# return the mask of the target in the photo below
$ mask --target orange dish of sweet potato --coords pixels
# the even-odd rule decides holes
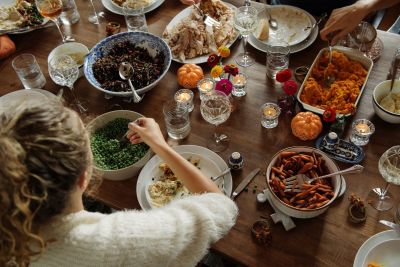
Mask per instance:
[[[311,71],[311,74],[305,82],[304,87],[300,96],[301,101],[312,106],[325,110],[328,107],[336,110],[336,113],[345,114],[352,113],[355,109],[355,103],[359,95],[368,73],[361,63],[349,59],[344,53],[336,51],[332,51],[332,62],[329,65],[328,52],[322,54]],[[327,76],[334,77],[334,82],[329,85],[326,81]]]

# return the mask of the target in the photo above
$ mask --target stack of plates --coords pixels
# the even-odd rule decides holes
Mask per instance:
[[[269,37],[266,41],[261,41],[252,34],[249,38],[248,41],[253,47],[263,52],[267,52],[269,46],[274,46],[281,45],[285,46],[289,45],[291,53],[295,53],[305,49],[314,42],[318,35],[318,26],[311,30],[312,25],[316,22],[312,15],[301,9],[293,6],[281,5],[277,5],[275,6],[268,6],[268,11],[273,19],[277,21],[278,25],[278,29],[276,30],[269,29]]]

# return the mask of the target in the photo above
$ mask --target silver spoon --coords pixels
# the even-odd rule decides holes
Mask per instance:
[[[267,8],[265,8],[265,12],[266,12],[269,18],[268,21],[269,25],[272,30],[277,30],[278,26],[278,22],[274,19],[272,17]]]
[[[134,103],[139,103],[142,99],[137,93],[131,81],[131,77],[133,76],[134,72],[134,70],[131,64],[127,62],[122,62],[119,67],[119,73],[120,77],[124,80],[128,80],[128,82],[132,91],[132,94]]]

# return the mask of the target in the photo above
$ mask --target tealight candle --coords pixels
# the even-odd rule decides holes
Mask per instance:
[[[210,92],[214,89],[215,83],[213,79],[209,78],[204,78],[198,82],[198,87],[197,85],[200,95],[200,99],[203,100],[203,96],[208,93]]]
[[[246,95],[246,91],[247,79],[248,79],[246,75],[242,73],[238,73],[237,75],[233,77],[232,82],[233,87],[232,94],[233,95],[239,97]]]
[[[281,110],[280,110],[279,106],[273,103],[265,103],[261,108],[262,115],[261,122],[262,126],[268,129],[273,128],[275,128],[278,124],[278,118],[280,114]]]
[[[352,125],[352,133],[350,137],[350,141],[356,145],[361,146],[362,146],[366,145],[369,141],[370,136],[374,133],[375,129],[373,123],[368,120],[364,119],[359,119],[355,121],[354,121]]]
[[[174,97],[175,101],[179,104],[185,105],[187,108],[189,113],[190,112],[194,109],[193,99],[194,95],[192,91],[187,89],[181,89],[176,92]]]

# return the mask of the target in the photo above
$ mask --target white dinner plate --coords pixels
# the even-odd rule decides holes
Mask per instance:
[[[199,165],[200,169],[205,176],[209,177],[218,175],[228,167],[224,160],[216,153],[204,147],[193,145],[180,145],[172,148],[185,158],[192,157],[200,159]],[[159,169],[159,165],[164,162],[159,156],[154,155],[143,168],[139,175],[136,187],[136,194],[140,205],[143,210],[148,210],[152,208],[146,197],[146,190],[149,184],[153,182],[153,178],[157,179],[161,175],[161,171]],[[232,192],[232,177],[229,172],[223,179],[219,179],[216,183],[223,192],[228,196],[230,196]]]
[[[122,7],[117,6],[116,4],[112,3],[112,0],[101,0],[102,3],[105,8],[109,11],[116,14],[120,15],[124,15],[123,12]],[[152,11],[160,6],[165,0],[155,0],[152,4],[148,6],[143,8],[144,13],[147,13]]]
[[[5,34],[20,34],[30,32],[37,29],[47,27],[52,25],[52,23],[48,23],[50,19],[44,18],[42,24],[39,25],[22,27],[11,29],[4,29],[0,28],[0,35]],[[0,3],[0,7],[8,7],[13,6],[16,4],[16,0],[1,0]]]
[[[292,54],[303,50],[310,46],[316,39],[318,35],[319,31],[319,27],[316,25],[312,32],[301,42],[294,45],[290,45],[290,53]],[[252,34],[248,37],[248,42],[255,48],[263,52],[267,52],[268,48],[270,45],[268,44],[264,41],[262,41],[257,38]],[[305,11],[304,11],[309,17],[312,25],[316,22],[314,18],[309,14]]]
[[[194,8],[190,6],[184,9],[173,18],[166,27],[166,29],[170,30],[182,20],[187,17],[189,16],[193,9]],[[211,53],[195,57],[190,59],[186,59],[183,61],[173,57],[172,60],[183,64],[199,64],[206,63],[208,58]],[[237,8],[233,5],[229,3],[225,2],[222,2],[226,5],[232,10],[235,12]],[[239,35],[237,34],[235,39],[227,44],[226,46],[229,47],[236,41]]]
[[[385,267],[400,266],[400,262],[394,262],[399,259],[398,255],[400,251],[400,247],[397,248],[397,252],[391,256],[387,253],[385,259],[380,258],[378,254],[375,259],[371,258],[376,256],[374,256],[374,248],[382,249],[386,248],[384,247],[379,248],[380,245],[388,241],[393,240],[400,240],[400,234],[392,229],[387,231],[381,232],[367,239],[359,249],[354,260],[353,267],[367,267],[367,260],[375,261]],[[385,249],[389,249],[392,251],[396,251],[390,247],[388,248]],[[384,254],[381,250],[380,256]],[[393,261],[396,265],[392,265]],[[392,244],[398,244],[396,241],[395,243]]]
[[[43,101],[43,97],[46,97],[53,100],[59,99],[55,95],[48,91],[40,89],[22,89],[20,90],[14,91],[0,97],[0,113],[4,110],[13,109],[22,103],[26,102],[29,106],[29,103],[37,103]]]

